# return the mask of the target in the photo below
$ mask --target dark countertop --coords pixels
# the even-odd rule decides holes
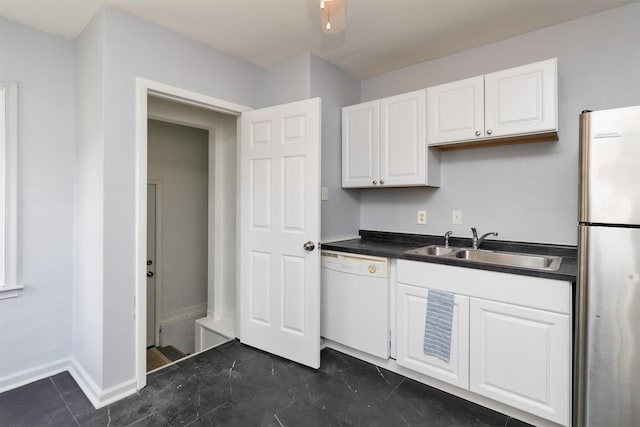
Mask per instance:
[[[360,230],[360,238],[321,244],[321,249],[343,252],[426,262],[493,271],[575,282],[577,269],[577,250],[575,246],[503,241],[491,239],[484,240],[480,249],[496,250],[519,253],[562,256],[562,261],[558,271],[549,271],[484,263],[448,257],[407,254],[406,251],[428,245],[443,245],[444,237],[440,236]],[[471,239],[450,236],[450,247],[471,247]]]

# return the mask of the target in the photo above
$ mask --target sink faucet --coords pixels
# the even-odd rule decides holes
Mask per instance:
[[[482,243],[488,236],[493,235],[497,237],[498,236],[498,232],[491,232],[483,234],[480,238],[478,238],[477,233],[477,231],[475,227],[471,228],[473,236],[472,241],[472,249],[477,250]]]
[[[444,235],[444,242],[445,248],[448,248],[449,246],[449,238],[452,234],[452,231],[447,231]]]

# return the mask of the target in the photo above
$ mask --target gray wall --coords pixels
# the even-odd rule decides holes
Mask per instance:
[[[455,235],[470,236],[469,226],[477,226],[479,232],[498,231],[501,239],[576,244],[578,149],[578,114],[585,109],[595,110],[640,104],[640,4],[633,4],[519,36],[471,50],[387,73],[362,82],[362,101],[370,100],[486,73],[553,57],[558,57],[559,141],[446,152],[441,153],[442,184],[440,189],[401,189],[361,190],[361,228],[433,234],[441,234],[452,229]],[[421,226],[415,224],[417,209],[427,209],[429,224]],[[451,209],[462,209],[464,225],[451,225]]]
[[[329,194],[329,200],[321,202],[321,215],[322,241],[328,241],[357,236],[360,219],[360,192],[356,190],[343,190],[341,186],[341,107],[358,103],[360,96],[360,82],[326,61],[314,55],[310,55],[310,69],[311,97],[322,97],[322,171],[322,186],[328,188]]]
[[[310,76],[311,60],[311,54],[306,53],[294,57],[273,66],[264,71],[264,106],[271,106],[310,98],[311,88]]]
[[[159,195],[161,199],[161,244],[156,249],[161,261],[162,299],[161,303],[162,321],[172,314],[199,305],[206,305],[207,301],[208,185],[209,136],[206,130],[153,120],[148,120],[148,178],[160,180],[161,188]],[[163,340],[163,345],[173,344]]]
[[[103,221],[104,130],[103,87],[104,53],[103,49],[104,29],[104,12],[99,12],[75,40],[76,100],[75,194],[74,217],[74,278],[73,301],[73,356],[78,364],[85,370],[97,387],[101,387],[103,376],[103,239],[102,225]]]
[[[14,376],[70,357],[72,341],[72,252],[74,136],[74,91],[73,42],[56,37],[0,18],[0,78],[17,81],[19,85],[18,99],[19,189],[18,195],[19,241],[19,272],[24,288],[16,298],[0,300],[0,389],[16,381]]]
[[[102,91],[104,95],[104,154],[102,159],[104,167],[102,197],[104,201],[102,223],[98,217],[98,228],[104,242],[102,259],[77,259],[81,269],[93,263],[102,264],[103,298],[102,358],[102,390],[129,384],[135,377],[135,325],[133,321],[135,285],[135,155],[135,78],[142,77],[157,81],[247,106],[259,106],[263,99],[263,70],[237,58],[227,55],[121,11],[107,8],[101,12],[104,16],[104,35],[102,39],[104,68]],[[83,280],[77,287],[84,288],[94,286],[89,280]]]

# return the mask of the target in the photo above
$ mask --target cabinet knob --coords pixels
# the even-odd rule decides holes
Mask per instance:
[[[492,130],[491,129],[487,129],[486,133],[489,135],[493,134],[492,133]]]
[[[374,180],[372,181],[373,185],[376,185],[378,183],[376,182],[378,181]]]
[[[380,183],[381,185],[384,184],[384,180],[380,180]]]
[[[475,134],[476,136],[480,136],[481,134],[481,132],[480,131],[476,131]]]
[[[372,264],[368,266],[368,269],[369,273],[373,273],[372,274],[376,272],[376,270],[377,270],[375,265]]]

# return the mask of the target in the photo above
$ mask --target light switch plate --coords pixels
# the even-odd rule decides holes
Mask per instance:
[[[462,211],[460,210],[453,210],[452,213],[452,224],[459,224],[457,225],[463,224],[462,213]]]
[[[328,195],[328,187],[321,187],[321,200],[323,201],[327,201],[329,196]]]

